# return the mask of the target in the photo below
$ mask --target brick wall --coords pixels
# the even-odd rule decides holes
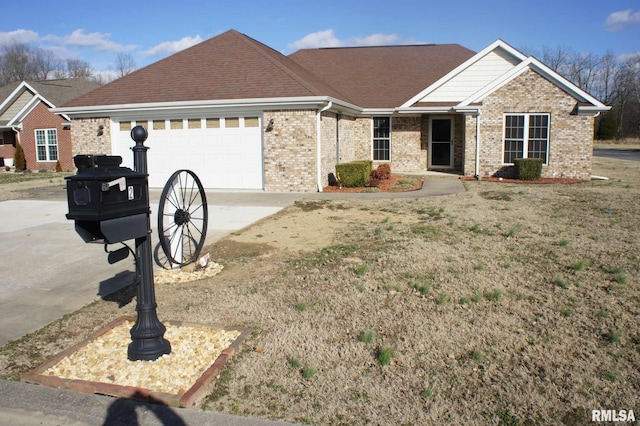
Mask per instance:
[[[316,161],[316,110],[277,110],[275,111],[265,111],[263,115],[265,122],[274,119],[274,127],[272,131],[264,133],[264,190],[270,192],[312,192],[317,190]]]
[[[58,158],[63,170],[74,170],[72,158],[72,137],[70,129],[63,129],[62,123],[67,121],[64,118],[49,111],[49,107],[41,101],[29,114],[22,122],[23,127],[19,134],[19,141],[23,148],[25,156],[27,168],[31,170],[55,170],[57,161],[37,161],[36,146],[35,129],[56,129],[58,150]]]
[[[422,135],[422,119],[419,115],[415,117],[392,117],[391,122],[391,168],[392,172],[405,173],[425,171],[427,162],[427,150],[423,148]]]
[[[474,176],[476,173],[475,167],[476,147],[476,124],[479,117],[465,114],[464,119],[464,127],[465,131],[464,140],[464,153],[462,173],[466,176]]]
[[[321,118],[321,170],[322,186],[324,187],[328,185],[328,177],[329,173],[333,173],[335,176],[335,166],[338,160],[337,155],[337,141],[338,131],[337,126],[338,124],[337,113],[323,112]]]
[[[498,173],[508,176],[512,174],[512,167],[503,167],[503,122],[505,113],[550,113],[549,164],[543,167],[542,177],[565,177],[583,179],[589,179],[591,174],[594,117],[571,115],[577,102],[574,98],[530,69],[529,70],[484,99],[480,124],[481,133],[480,140],[480,176],[489,176]],[[465,170],[470,170],[468,163],[473,159],[467,158]]]
[[[101,117],[99,118],[91,118],[75,119],[72,121],[71,132],[73,140],[73,155],[82,154],[100,155],[104,154],[108,155],[112,154],[111,149],[111,120],[107,117]],[[102,135],[98,137],[98,129],[101,124],[103,126]]]

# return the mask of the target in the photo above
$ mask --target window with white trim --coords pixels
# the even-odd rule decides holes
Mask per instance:
[[[391,117],[373,117],[373,161],[390,161],[391,147]]]
[[[58,161],[58,154],[57,129],[35,129],[36,143],[37,161]]]
[[[506,114],[504,120],[504,151],[503,162],[506,164],[513,164],[515,159],[520,158],[539,158],[543,159],[543,164],[548,164],[549,134],[549,128],[550,118],[549,114],[545,114],[524,113],[522,114]]]

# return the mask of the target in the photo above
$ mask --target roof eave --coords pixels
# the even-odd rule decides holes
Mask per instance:
[[[395,109],[395,113],[396,112],[400,114],[431,114],[446,113],[450,113],[454,112],[454,107],[450,106],[440,106],[426,107],[422,106],[420,107],[400,107]]]
[[[582,106],[578,105],[575,110],[575,114],[579,116],[598,116],[601,112],[605,112],[611,110],[611,106],[592,106],[594,105]]]
[[[346,109],[360,110],[355,106],[327,96],[309,96],[307,97],[263,98],[239,99],[211,100],[164,102],[133,104],[124,104],[89,106],[75,106],[54,108],[50,111],[61,114],[65,114],[73,118],[80,118],[95,117],[101,115],[108,116],[121,114],[122,115],[144,112],[186,111],[207,109],[212,110],[234,110],[251,109],[255,110],[275,108],[317,108],[325,105],[330,101]]]

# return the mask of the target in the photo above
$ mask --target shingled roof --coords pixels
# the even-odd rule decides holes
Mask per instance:
[[[427,45],[307,49],[295,52],[289,57],[350,98],[352,103],[367,108],[391,108],[399,106],[473,56],[475,52],[457,44]]]
[[[39,93],[43,97],[56,106],[59,106],[77,97],[87,93],[99,87],[101,85],[83,78],[73,78],[71,79],[60,79],[37,81],[27,80],[26,83]],[[0,88],[0,103],[15,91],[23,82],[21,81],[8,84]]]
[[[313,96],[327,96],[365,108],[378,108],[397,107],[407,100],[474,55],[473,51],[456,44],[314,49],[305,49],[287,56],[235,30],[230,30],[148,66],[67,103],[62,107],[102,106],[178,102],[278,98],[297,98]]]
[[[289,58],[261,43],[234,30],[230,30],[134,72],[64,105],[66,107],[136,104],[197,101],[316,96],[330,96],[347,101],[349,99]]]

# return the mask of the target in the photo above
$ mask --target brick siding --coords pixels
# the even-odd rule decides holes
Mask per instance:
[[[274,119],[274,126],[272,131],[264,133],[264,190],[270,192],[317,192],[316,159],[316,110],[277,110],[275,111],[265,111],[263,115],[265,122]]]
[[[70,129],[63,129],[62,123],[67,122],[64,118],[49,111],[49,107],[41,101],[28,115],[22,122],[23,127],[19,134],[19,141],[24,151],[27,168],[31,170],[55,170],[57,161],[37,161],[36,146],[35,129],[56,129],[57,137],[58,158],[63,170],[74,170],[72,158],[72,137]]]
[[[75,119],[72,123],[71,130],[73,141],[73,155],[82,154],[98,155],[107,154],[111,154],[111,120],[106,117],[97,118]],[[103,125],[102,135],[98,136],[98,127]]]
[[[542,177],[565,177],[589,180],[591,173],[594,117],[572,115],[577,100],[533,71],[529,70],[484,99],[480,121],[480,176],[500,175],[513,176],[513,166],[503,166],[503,122],[505,113],[550,113],[549,164],[543,167]],[[464,169],[466,174],[473,175],[475,157],[467,157]],[[475,138],[469,131],[474,126],[467,120],[467,145],[475,142]]]

